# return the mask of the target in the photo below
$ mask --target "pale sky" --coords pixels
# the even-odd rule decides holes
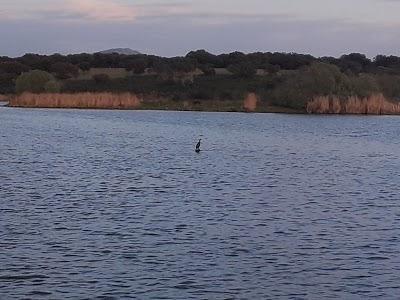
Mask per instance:
[[[202,49],[215,53],[237,51],[249,52],[260,51],[278,51],[308,53],[318,56],[330,55],[335,56],[352,52],[360,52],[372,57],[378,54],[389,54],[400,55],[400,23],[398,15],[400,11],[400,0],[207,0],[0,0],[0,55],[18,56],[28,52],[51,54],[52,53],[64,53],[94,52],[110,48],[127,47],[146,53],[167,56],[185,55],[189,50]]]

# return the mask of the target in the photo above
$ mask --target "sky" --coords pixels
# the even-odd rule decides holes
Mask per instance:
[[[361,52],[372,58],[378,54],[387,54],[400,55],[400,19],[398,15],[400,8],[400,0],[193,0],[0,0],[0,55],[13,56],[20,56],[26,53],[40,53],[44,54],[94,52],[111,48],[126,47],[145,53],[171,57],[183,55],[192,50],[204,49],[213,53],[271,51],[307,53],[317,56],[337,56],[353,52]]]

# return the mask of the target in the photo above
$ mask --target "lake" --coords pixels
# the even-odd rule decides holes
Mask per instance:
[[[400,293],[400,117],[343,116],[131,111],[18,109],[0,107],[0,299],[310,299],[397,299]],[[193,151],[198,138],[202,138],[202,153]]]

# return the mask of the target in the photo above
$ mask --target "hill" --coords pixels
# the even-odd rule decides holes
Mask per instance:
[[[133,50],[129,48],[114,48],[112,49],[104,50],[99,52],[99,53],[104,54],[114,54],[131,55],[137,55],[141,54],[141,53],[135,50]]]

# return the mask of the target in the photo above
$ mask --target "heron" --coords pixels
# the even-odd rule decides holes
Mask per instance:
[[[196,146],[196,150],[195,150],[198,154],[200,152],[201,140],[200,138]]]

